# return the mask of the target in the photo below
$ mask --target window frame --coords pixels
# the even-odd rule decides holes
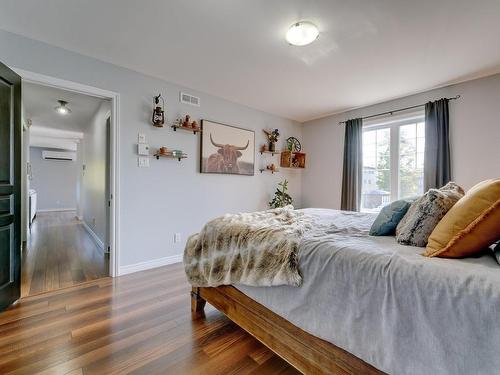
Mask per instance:
[[[364,121],[362,130],[363,134],[368,131],[384,129],[390,129],[390,140],[389,144],[390,150],[390,168],[391,190],[390,195],[391,203],[399,199],[400,183],[400,146],[400,127],[405,125],[423,123],[425,128],[425,114],[424,109],[398,115],[393,115],[389,117],[372,119]],[[363,212],[362,208],[359,209]]]

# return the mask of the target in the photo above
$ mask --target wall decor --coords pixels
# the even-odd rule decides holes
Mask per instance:
[[[159,94],[153,98],[153,107],[152,122],[155,127],[163,127],[164,125],[165,120],[164,107],[164,101],[163,97]],[[161,105],[160,102],[160,98],[161,100]]]
[[[294,137],[290,137],[286,139],[286,142],[288,151],[296,152],[300,152],[301,150],[301,145],[298,139]]]
[[[263,131],[266,135],[268,139],[268,147],[270,152],[275,152],[276,149],[275,146],[278,140],[280,134],[278,129],[273,129],[275,130],[270,131],[263,129]]]
[[[189,119],[191,119],[190,115],[187,115],[183,118],[178,118],[171,126],[174,131],[178,129],[186,130],[191,131],[195,134],[198,132],[201,132],[201,128],[199,126],[197,121],[196,120],[192,121]]]
[[[255,153],[255,135],[254,131],[223,124],[207,120],[201,120],[202,133],[201,142],[201,153],[200,169],[201,173],[235,174],[238,175],[254,175]]]

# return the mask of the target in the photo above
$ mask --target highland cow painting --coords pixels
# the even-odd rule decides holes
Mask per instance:
[[[231,174],[242,175],[254,175],[255,151],[255,136],[254,131],[243,129],[206,120],[201,120],[202,129],[201,150],[201,173]]]

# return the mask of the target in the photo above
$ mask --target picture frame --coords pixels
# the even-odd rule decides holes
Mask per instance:
[[[250,130],[209,120],[203,119],[201,121],[202,135],[200,145],[201,149],[200,154],[200,172],[211,174],[228,174],[250,176],[254,176],[255,158],[255,132]]]

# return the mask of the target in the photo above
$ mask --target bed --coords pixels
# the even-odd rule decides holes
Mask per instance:
[[[254,287],[239,285],[192,289],[192,309],[201,310],[206,300],[304,373],[375,374],[497,374],[500,367],[500,267],[489,253],[476,258],[460,259],[425,258],[420,255],[423,249],[398,245],[392,237],[374,237],[367,234],[375,215],[322,209],[305,209],[305,213],[312,215],[321,226],[306,233],[300,242],[299,264],[303,277],[303,286]]]

